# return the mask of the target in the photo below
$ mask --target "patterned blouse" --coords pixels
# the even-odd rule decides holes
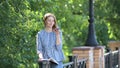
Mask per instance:
[[[42,53],[44,59],[54,58],[55,60],[60,61],[64,60],[64,55],[62,49],[62,32],[60,32],[60,40],[61,44],[57,45],[56,44],[56,34],[53,32],[47,32],[44,30],[42,30],[38,32],[37,37],[37,54]]]

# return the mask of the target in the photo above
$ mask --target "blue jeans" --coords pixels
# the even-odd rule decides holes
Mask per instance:
[[[63,62],[61,61],[57,63],[59,63],[60,64],[51,63],[51,68],[63,68]]]

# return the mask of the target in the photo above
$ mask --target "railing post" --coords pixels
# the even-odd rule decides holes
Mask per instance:
[[[48,60],[44,60],[42,61],[38,61],[39,67],[40,68],[50,68],[50,62]]]
[[[109,67],[112,68],[113,66],[111,65],[113,65],[112,61],[113,63],[112,58],[113,58],[112,55],[112,51],[110,49],[109,56],[109,60],[110,62]]]
[[[119,46],[118,53],[118,60],[119,58],[118,63],[118,68],[120,68],[120,48]]]
[[[72,62],[74,60],[73,57],[74,56],[68,56],[69,60],[69,62]]]
[[[77,64],[77,56],[67,56],[69,57],[69,61],[72,62],[73,60],[73,68],[77,68],[78,67]]]
[[[75,68],[79,67],[77,65],[77,56],[73,56],[74,68]]]

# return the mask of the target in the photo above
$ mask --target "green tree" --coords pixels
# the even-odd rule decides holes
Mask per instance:
[[[57,18],[58,24],[58,25],[61,29],[63,33],[63,48],[66,56],[70,55],[73,47],[80,46],[84,46],[87,36],[88,31],[88,27],[89,21],[88,23],[89,16],[88,18],[89,12],[88,10],[89,6],[89,0],[0,0],[0,47],[0,68],[5,68],[9,67],[14,68],[35,68],[39,65],[37,65],[37,61],[38,57],[36,53],[36,33],[44,28],[44,26],[42,18],[45,13],[50,12],[55,14]],[[120,1],[118,0],[103,0],[105,1],[99,0],[95,0],[94,6],[95,18],[95,27],[97,39],[100,45],[108,46],[107,45],[108,41],[111,40],[119,40],[119,33],[120,35],[119,28],[119,19],[120,13],[119,9]]]

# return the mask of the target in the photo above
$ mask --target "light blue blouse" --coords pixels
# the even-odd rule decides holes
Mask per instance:
[[[37,37],[37,54],[42,53],[44,59],[54,58],[55,60],[59,61],[63,61],[64,59],[64,55],[62,49],[62,32],[60,32],[60,38],[61,44],[57,45],[56,44],[56,34],[53,32],[47,32],[44,30],[42,30],[38,32]]]

